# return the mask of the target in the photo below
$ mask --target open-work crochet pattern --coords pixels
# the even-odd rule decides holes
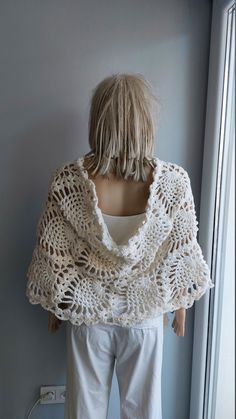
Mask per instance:
[[[189,176],[186,170],[179,165],[153,157],[154,167],[152,183],[149,188],[149,196],[143,220],[128,241],[121,245],[116,244],[109,232],[100,210],[94,182],[90,179],[84,164],[85,155],[75,160],[64,163],[52,175],[46,201],[36,229],[37,239],[27,274],[26,294],[31,304],[40,304],[45,309],[52,312],[60,319],[79,325],[84,322],[88,325],[103,322],[109,324],[131,325],[167,312],[176,310],[182,307],[187,309],[191,307],[195,300],[199,300],[208,289],[214,287],[208,267],[197,239],[198,224]],[[123,305],[123,312],[118,318],[112,314],[120,300]]]

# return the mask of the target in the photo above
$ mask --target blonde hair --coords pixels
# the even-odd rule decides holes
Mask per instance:
[[[117,177],[121,177],[125,179],[132,178],[137,181],[142,180],[146,182],[147,178],[144,166],[148,163],[152,164],[157,117],[159,108],[157,99],[153,92],[151,84],[140,74],[115,74],[106,78],[99,83],[93,91],[91,102],[89,118],[89,143],[92,150],[88,165],[91,171],[92,175],[99,174],[106,176],[108,172],[113,172]]]

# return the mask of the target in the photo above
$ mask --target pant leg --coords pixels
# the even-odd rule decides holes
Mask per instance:
[[[65,412],[64,419],[106,419],[108,410],[110,392],[115,359],[113,348],[113,342],[112,329],[95,325],[88,326],[84,324],[76,326],[68,322],[66,331],[67,335],[67,364],[66,387]]]
[[[117,332],[117,349],[116,372],[120,395],[120,409],[121,415],[120,419],[162,419],[161,377],[162,368],[163,346],[163,316],[161,316],[156,327],[146,328],[141,328],[129,327],[121,329]]]

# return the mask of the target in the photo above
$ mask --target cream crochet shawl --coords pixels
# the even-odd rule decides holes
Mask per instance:
[[[31,304],[40,304],[45,309],[52,312],[61,320],[69,320],[72,324],[79,325],[84,322],[88,325],[100,322],[124,325],[132,325],[136,323],[182,307],[189,308],[210,288],[215,287],[210,277],[210,272],[197,240],[198,225],[189,176],[185,169],[178,165],[153,157],[154,165],[153,180],[149,188],[149,196],[144,216],[144,220],[125,244],[117,245],[112,238],[100,210],[94,182],[90,179],[84,165],[84,156],[66,163],[55,170],[51,180],[46,202],[37,226],[37,239],[27,274],[26,294]],[[119,318],[112,315],[118,301],[123,301],[124,312]]]

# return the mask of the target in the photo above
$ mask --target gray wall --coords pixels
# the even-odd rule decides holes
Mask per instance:
[[[0,85],[1,193],[1,251],[0,304],[2,317],[0,354],[1,366],[1,404],[0,417],[4,419],[19,419],[23,417],[38,396],[40,386],[54,384],[61,385],[65,383],[65,323],[54,336],[47,331],[48,313],[39,306],[32,306],[25,297],[26,270],[30,261],[35,240],[35,228],[46,196],[49,179],[54,169],[64,162],[77,157],[89,151],[87,136],[87,124],[91,89],[104,77],[116,72],[141,72],[152,82],[161,101],[161,116],[156,142],[156,153],[160,158],[180,164],[189,171],[198,213],[199,207],[207,81],[211,4],[210,0],[190,1],[127,0],[27,1],[6,0],[0,2],[0,38],[1,48]],[[165,330],[163,362],[163,419],[188,419],[190,388],[194,306],[187,313],[186,333],[184,338],[175,336],[170,326]],[[32,419],[63,419],[63,405],[37,406]],[[117,382],[114,375],[109,410],[109,419],[119,419],[119,402]]]

